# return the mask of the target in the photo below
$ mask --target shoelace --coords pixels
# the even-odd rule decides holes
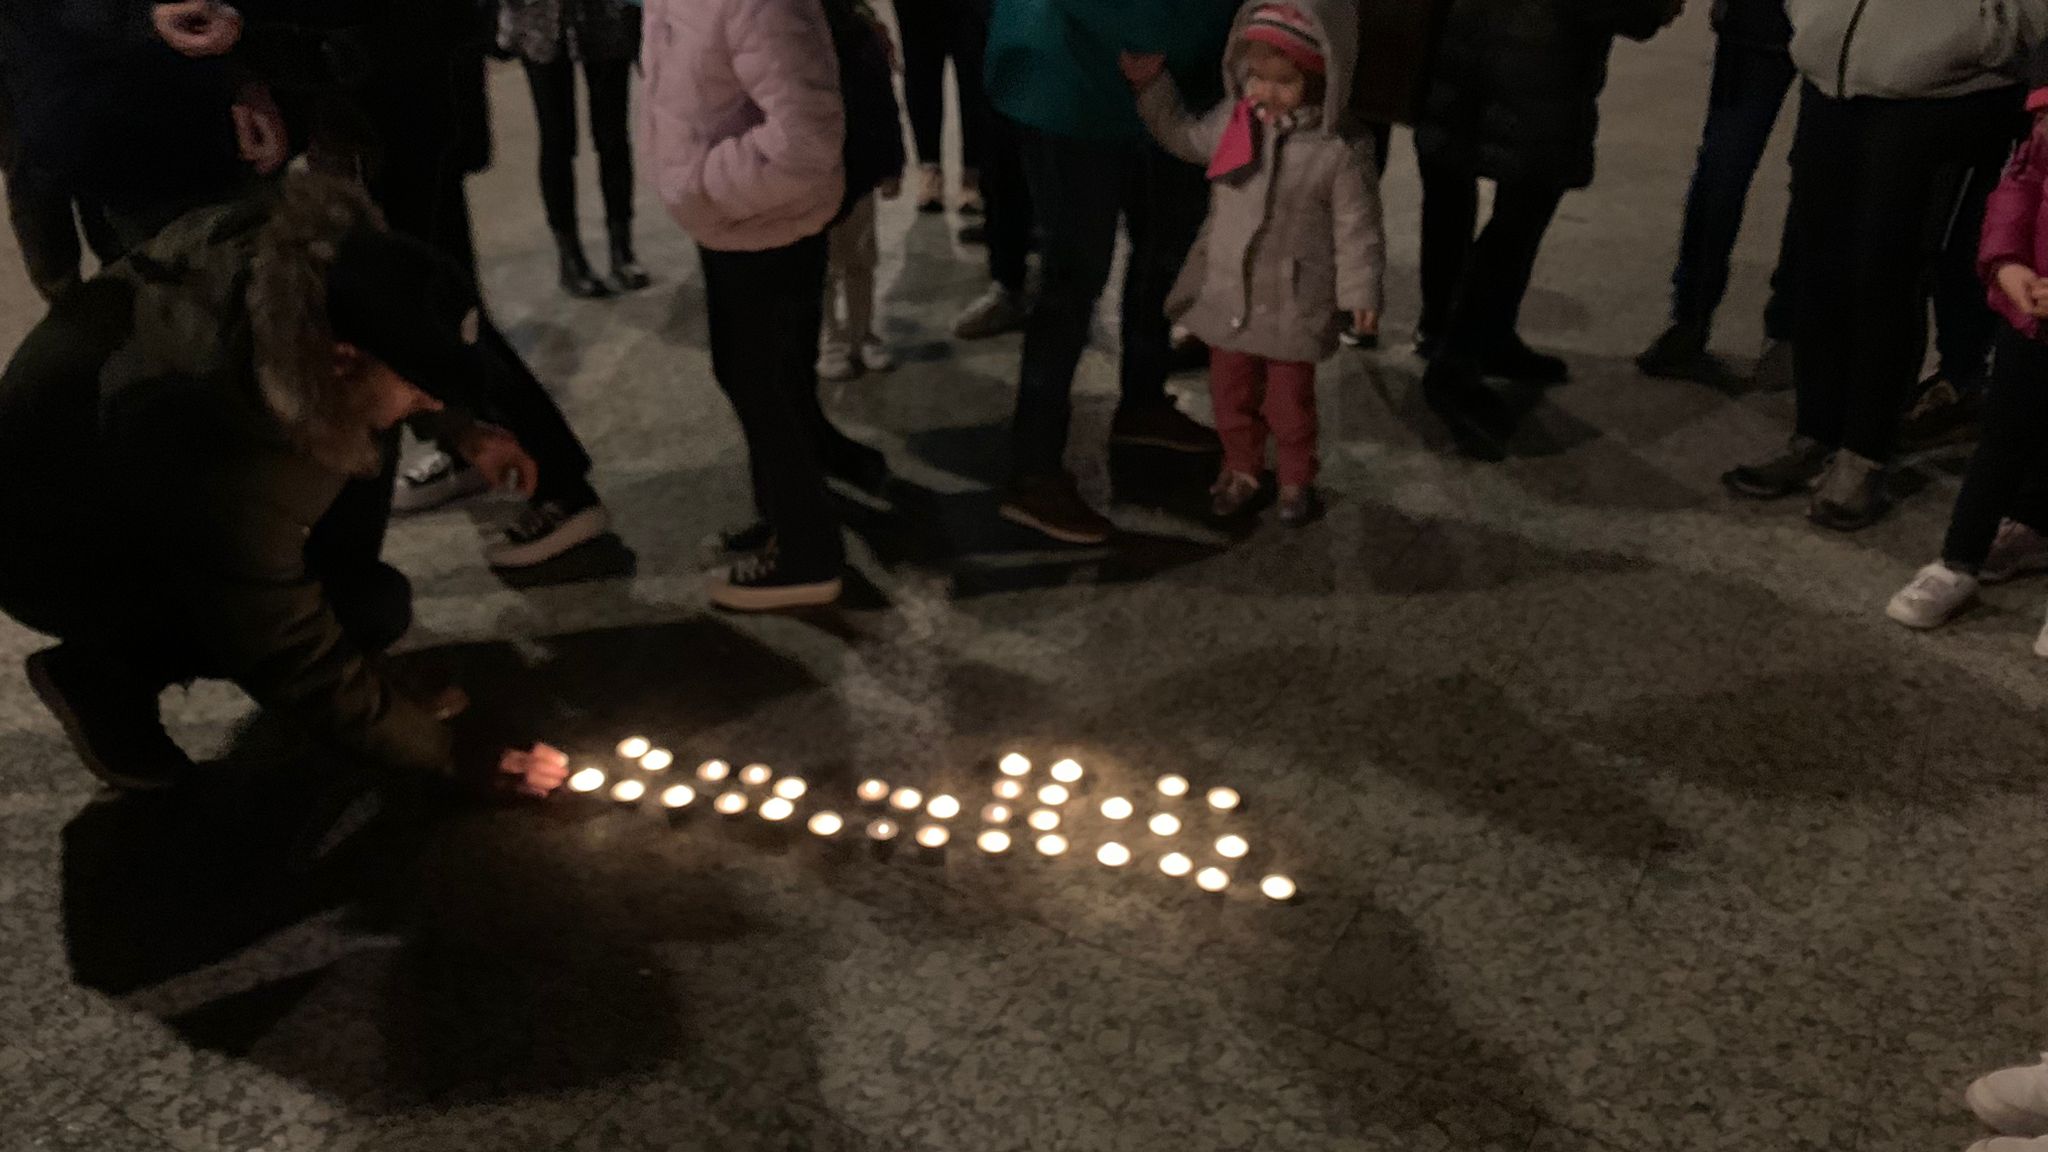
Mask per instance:
[[[776,570],[776,563],[772,553],[765,552],[741,558],[731,568],[731,581],[736,584],[756,583],[773,577]]]
[[[544,503],[529,506],[506,534],[518,543],[526,543],[543,538],[557,528],[563,520],[561,507],[550,500]]]

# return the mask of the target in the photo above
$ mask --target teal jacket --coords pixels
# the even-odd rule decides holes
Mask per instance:
[[[1242,0],[994,0],[984,84],[997,110],[1023,125],[1053,134],[1093,139],[1143,139],[1146,131],[1137,114],[1135,99],[1118,66],[1121,51],[1162,53],[1190,107],[1204,109],[1221,99],[1221,63],[1231,25]]]

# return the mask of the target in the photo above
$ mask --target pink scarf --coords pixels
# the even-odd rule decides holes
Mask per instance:
[[[1248,99],[1242,99],[1236,105],[1207,170],[1207,178],[1213,181],[1228,180],[1248,172],[1257,164],[1259,153],[1258,128],[1253,103]]]

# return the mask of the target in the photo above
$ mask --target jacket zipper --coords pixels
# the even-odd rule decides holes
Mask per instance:
[[[1269,125],[1265,128],[1272,136],[1272,158],[1269,166],[1269,178],[1263,201],[1261,221],[1246,248],[1240,273],[1242,288],[1240,308],[1240,328],[1250,326],[1253,304],[1252,298],[1255,260],[1273,222],[1273,210],[1279,184],[1282,148],[1287,134],[1276,131]]]
[[[1845,31],[1838,66],[1838,83],[1835,95],[1839,99],[1846,99],[1847,74],[1852,43],[1871,0],[1859,0]]]

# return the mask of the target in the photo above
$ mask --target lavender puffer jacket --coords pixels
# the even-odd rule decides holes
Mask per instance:
[[[783,247],[823,231],[837,213],[843,194],[844,111],[834,43],[819,0],[647,0],[642,61],[645,78],[638,137],[642,167],[671,215],[702,247],[723,251],[758,251]]]

